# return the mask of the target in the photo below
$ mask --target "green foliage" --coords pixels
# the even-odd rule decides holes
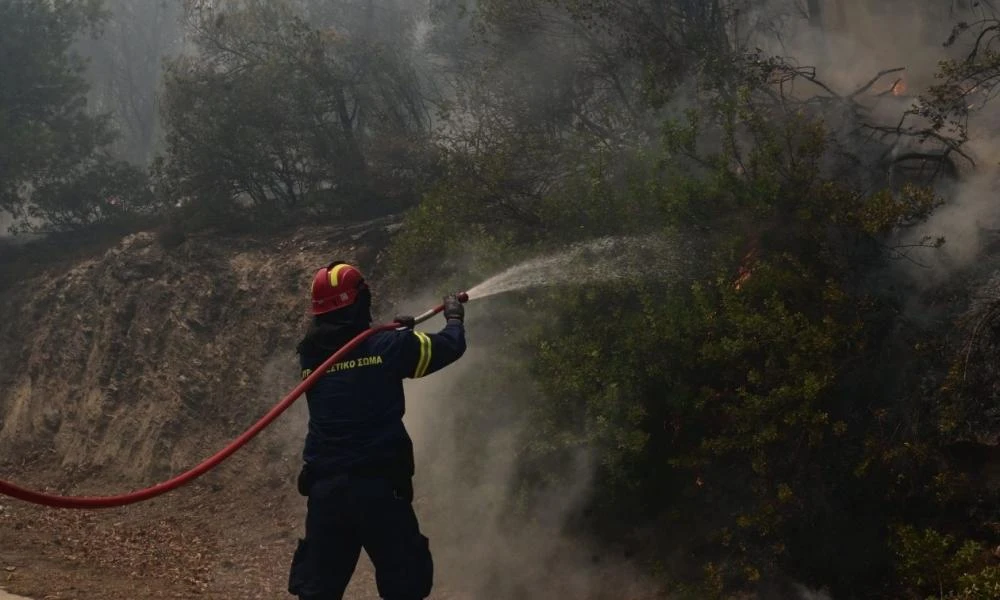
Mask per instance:
[[[58,180],[46,182],[38,187],[33,195],[33,201],[27,210],[27,214],[45,224],[44,228],[62,231],[90,226],[98,223],[119,220],[124,217],[147,214],[154,210],[156,202],[151,191],[146,173],[129,163],[100,156],[76,167],[75,172],[71,176]]]
[[[444,262],[447,257],[466,255],[470,253],[483,255],[485,262],[479,269],[481,273],[500,266],[496,249],[512,249],[518,242],[537,241],[539,237],[553,232],[545,218],[538,194],[532,191],[548,177],[544,169],[531,169],[534,159],[542,160],[542,150],[533,146],[530,139],[507,140],[500,136],[500,141],[482,140],[475,154],[443,149],[441,176],[425,194],[421,203],[409,215],[407,226],[394,242],[389,259],[401,284],[412,284],[417,280],[406,273],[408,265],[423,263],[429,257],[435,257],[435,262],[419,272],[420,279],[454,271],[455,265]]]
[[[959,542],[954,536],[942,534],[932,529],[919,530],[911,525],[897,528],[896,536],[897,570],[904,584],[928,600],[939,598],[950,600],[987,600],[1000,597],[1000,568],[986,563],[988,553],[981,544],[973,541]]]
[[[704,276],[690,288],[649,284],[632,290],[630,296],[560,290],[559,311],[565,318],[538,340],[537,375],[553,401],[541,405],[544,439],[559,439],[555,432],[570,423],[579,428],[579,441],[601,448],[606,503],[634,502],[634,514],[672,515],[669,527],[685,531],[694,545],[713,544],[732,553],[727,578],[747,584],[794,567],[790,550],[809,546],[801,525],[821,518],[818,501],[852,476],[851,460],[860,460],[857,447],[847,453],[841,444],[859,442],[847,419],[856,402],[866,398],[848,382],[868,378],[854,358],[864,354],[871,334],[865,327],[866,312],[878,307],[877,299],[853,288],[851,279],[860,262],[877,256],[877,246],[862,242],[922,217],[933,203],[926,194],[882,192],[866,196],[825,177],[821,166],[827,149],[823,128],[802,118],[777,126],[741,109],[739,123],[723,112],[715,123],[694,114],[685,125],[670,125],[655,189],[661,206],[660,222],[712,231],[713,249],[700,261]],[[723,140],[719,150],[707,154],[689,143],[700,138],[696,131]],[[689,514],[715,515],[710,521],[692,527]],[[840,561],[842,571],[866,566]],[[810,535],[837,536],[817,528]],[[872,249],[865,254],[846,245]],[[607,316],[595,322],[588,314]]]
[[[350,32],[313,29],[290,3],[248,0],[200,27],[196,38],[199,54],[173,60],[166,73],[164,104],[167,152],[155,168],[164,194],[179,201],[214,204],[221,210],[251,210],[267,221],[294,210],[364,210],[370,214],[391,212],[409,204],[426,162],[424,141],[427,119],[416,76],[405,61],[390,47],[374,44]]]
[[[916,113],[928,119],[934,132],[955,136],[964,141],[968,138],[968,118],[976,111],[983,108],[988,100],[993,97],[1000,84],[1000,52],[994,47],[1000,36],[1000,21],[995,14],[971,24],[964,22],[957,24],[945,46],[952,46],[961,40],[968,42],[969,50],[962,58],[942,61],[936,75],[938,82],[921,95],[919,105],[915,108]]]
[[[523,298],[537,312],[550,315],[543,324],[521,331],[527,362],[546,400],[529,405],[533,433],[525,457],[525,482],[548,481],[553,469],[575,453],[597,449],[599,466],[592,505],[603,528],[656,522],[655,555],[680,547],[692,549],[669,570],[679,590],[711,597],[789,576],[852,591],[877,582],[892,558],[885,531],[896,502],[909,502],[932,487],[921,445],[909,441],[927,430],[907,430],[901,439],[887,439],[872,412],[899,419],[895,390],[870,358],[883,352],[897,299],[866,280],[891,257],[890,236],[925,220],[942,201],[931,190],[913,185],[871,189],[867,179],[840,170],[838,140],[815,114],[782,111],[750,76],[738,93],[707,94],[702,108],[663,122],[661,147],[587,151],[584,135],[559,140],[560,156],[577,158],[571,171],[554,172],[526,164],[546,142],[494,132],[487,145],[451,152],[445,176],[412,214],[393,249],[397,277],[409,282],[405,267],[418,256],[464,250],[473,264],[441,266],[480,274],[552,245],[596,236],[653,232],[676,247],[674,256],[648,270],[674,274],[676,263],[685,263],[685,277],[614,285],[568,286]],[[524,180],[543,192],[520,194]]]
[[[88,115],[86,108],[87,85],[83,77],[84,63],[71,47],[78,36],[98,28],[104,16],[100,0],[39,2],[28,0],[1,0],[0,8],[0,80],[3,84],[0,94],[0,209],[13,214],[20,229],[64,230],[107,219],[133,208],[145,209],[148,205],[141,171],[107,159],[105,149],[114,139],[107,117]],[[128,200],[125,204],[112,205],[114,197]]]

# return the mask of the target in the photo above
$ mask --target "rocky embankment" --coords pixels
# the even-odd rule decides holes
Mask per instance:
[[[352,260],[377,277],[379,256],[396,224],[391,219],[344,227],[310,227],[289,234],[252,237],[199,235],[166,247],[154,233],[137,233],[94,255],[66,256],[0,288],[0,477],[32,488],[73,495],[117,494],[158,482],[203,460],[258,419],[298,382],[293,348],[307,319],[308,288],[314,269],[333,259]],[[302,501],[293,492],[304,429],[305,407],[301,402],[226,463],[188,487],[143,504],[104,511],[53,511],[0,497],[0,570],[0,587],[39,598],[264,598],[283,593],[286,564],[301,525]]]

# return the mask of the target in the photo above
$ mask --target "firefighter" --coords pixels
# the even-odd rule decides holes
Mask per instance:
[[[363,547],[374,564],[379,595],[386,600],[418,600],[428,597],[432,587],[433,565],[427,539],[421,532],[412,506],[414,465],[412,442],[402,422],[405,409],[403,379],[427,376],[456,361],[465,352],[464,307],[455,294],[444,298],[445,327],[435,335],[414,330],[412,317],[396,318],[408,327],[374,334],[329,369],[307,393],[309,422],[298,485],[299,493],[307,497],[306,530],[293,555],[288,590],[302,600],[341,600]],[[371,325],[371,293],[360,271],[350,264],[335,262],[316,272],[312,286],[312,324],[298,347],[303,378],[307,377],[338,349]]]

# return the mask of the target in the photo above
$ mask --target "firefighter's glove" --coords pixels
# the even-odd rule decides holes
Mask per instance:
[[[398,323],[402,327],[410,329],[414,328],[416,324],[414,316],[407,316],[398,316],[394,317],[394,322]]]
[[[444,297],[444,303],[443,316],[448,320],[456,319],[460,321],[464,321],[465,310],[463,304],[458,299],[457,294],[451,294]]]

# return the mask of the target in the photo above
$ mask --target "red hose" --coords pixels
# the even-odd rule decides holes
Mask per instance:
[[[25,489],[0,479],[0,493],[25,501],[46,506],[61,508],[90,509],[116,507],[144,501],[160,495],[186,484],[215,467],[234,453],[270,424],[319,379],[334,364],[368,337],[378,332],[396,329],[399,323],[379,326],[366,330],[354,338],[330,357],[255,424],[223,449],[188,471],[153,486],[122,495],[97,497],[70,497],[46,494]],[[442,305],[420,316],[430,317],[442,310]]]

